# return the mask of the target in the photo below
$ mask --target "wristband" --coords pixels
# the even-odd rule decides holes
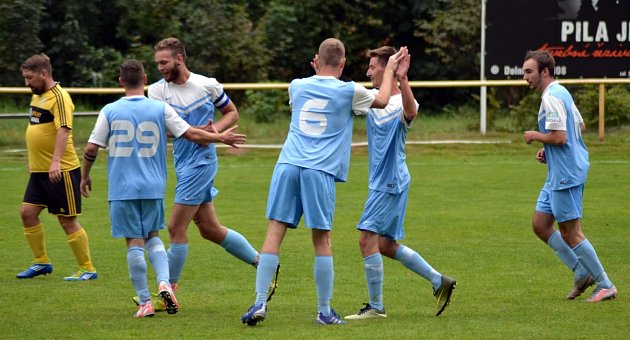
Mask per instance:
[[[83,158],[87,161],[92,163],[96,160],[97,156],[95,155],[90,155],[87,153],[85,153]]]

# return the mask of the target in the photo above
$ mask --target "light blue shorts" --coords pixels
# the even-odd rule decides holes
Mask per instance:
[[[109,202],[110,210],[111,233],[114,238],[147,238],[150,232],[161,230],[165,228],[164,221],[164,204],[163,199],[140,199],[138,200],[118,200]]]
[[[398,194],[394,194],[373,190],[369,190],[368,196],[363,213],[357,225],[357,229],[370,231],[393,240],[402,240],[405,236],[403,226],[408,198],[408,189]]]
[[[536,206],[536,211],[553,215],[557,222],[562,222],[577,219],[582,217],[582,203],[584,184],[562,190],[550,190],[547,181],[540,192]]]
[[[213,187],[214,180],[218,169],[218,162],[211,163],[213,164],[202,165],[192,168],[185,168],[176,172],[177,182],[175,190],[175,203],[187,205],[199,205],[205,202],[212,202],[214,198],[218,193],[218,190]]]
[[[269,192],[266,214],[267,218],[287,223],[293,228],[296,228],[300,221],[302,215],[304,215],[306,227],[325,230],[331,230],[334,213],[336,189],[333,176],[322,171],[304,168],[288,164],[277,164],[272,177]]]

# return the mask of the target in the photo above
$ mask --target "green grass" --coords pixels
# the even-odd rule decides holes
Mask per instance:
[[[28,265],[31,255],[24,239],[18,211],[27,177],[23,152],[0,152],[1,224],[3,231],[0,235],[0,285],[5,288],[0,296],[1,338],[195,338],[387,338],[625,338],[629,332],[627,293],[630,289],[630,264],[627,260],[630,180],[630,146],[627,133],[609,134],[605,143],[598,142],[594,133],[586,136],[591,155],[591,168],[585,194],[583,229],[595,247],[608,273],[620,292],[619,298],[610,302],[591,304],[563,299],[572,285],[572,276],[550,250],[532,234],[530,224],[536,197],[546,175],[546,168],[533,160],[537,146],[524,145],[519,135],[501,135],[512,144],[484,145],[408,145],[408,163],[413,177],[406,220],[406,245],[418,251],[436,269],[458,279],[451,306],[439,317],[434,316],[435,301],[429,284],[392,260],[385,259],[384,298],[389,318],[350,323],[339,327],[319,327],[313,324],[316,311],[316,296],[313,278],[313,252],[308,231],[301,227],[288,233],[281,251],[282,268],[277,294],[270,303],[268,319],[254,328],[241,325],[240,316],[253,303],[255,269],[234,259],[217,246],[201,239],[193,225],[190,229],[190,251],[178,297],[183,307],[177,315],[158,314],[154,319],[132,320],[134,293],[128,276],[124,240],[110,238],[108,219],[105,153],[101,154],[93,170],[94,191],[89,199],[84,199],[80,221],[89,233],[92,255],[100,276],[97,281],[65,283],[61,278],[75,271],[74,261],[62,231],[53,217],[43,213],[48,251],[55,268],[53,274],[29,280],[17,280],[14,275]],[[220,169],[216,183],[221,192],[215,204],[222,223],[239,231],[258,249],[266,232],[265,208],[268,184],[279,150],[245,150],[238,152],[220,148]],[[339,184],[333,238],[335,269],[334,308],[342,315],[356,312],[367,299],[356,226],[367,194],[367,157],[365,147],[353,150],[349,183]],[[171,175],[166,198],[167,217],[172,203],[174,179]],[[154,277],[150,270],[150,283],[155,291]],[[168,243],[166,231],[161,236]]]

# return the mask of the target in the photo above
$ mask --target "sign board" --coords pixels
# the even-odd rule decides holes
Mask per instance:
[[[630,78],[630,0],[486,0],[486,40],[485,79],[522,79],[522,66],[525,53],[529,50],[546,49],[552,52],[556,63],[555,76],[562,78]]]

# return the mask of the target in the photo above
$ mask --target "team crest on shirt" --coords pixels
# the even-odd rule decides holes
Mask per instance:
[[[550,112],[546,113],[546,122],[549,123],[559,123],[560,121],[560,116],[558,112]]]

